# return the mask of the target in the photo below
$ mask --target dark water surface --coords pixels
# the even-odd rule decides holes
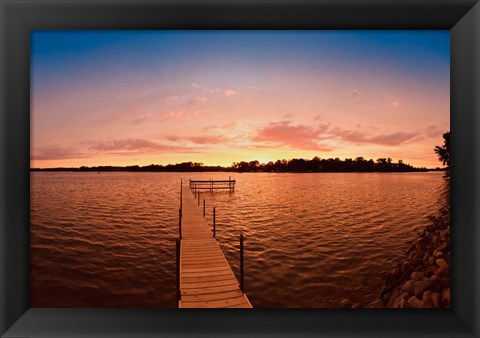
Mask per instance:
[[[175,240],[178,234],[179,179],[226,179],[230,175],[237,180],[235,193],[205,194],[208,220],[211,225],[212,206],[217,206],[217,238],[234,271],[238,272],[238,236],[242,231],[245,236],[245,278],[246,292],[254,307],[338,307],[341,300],[347,298],[365,304],[375,299],[383,286],[380,273],[389,268],[392,262],[401,256],[410,241],[416,238],[416,230],[428,224],[428,216],[437,212],[445,184],[441,173],[322,173],[303,174],[281,173],[115,173],[32,172],[31,178],[31,307],[175,307]]]

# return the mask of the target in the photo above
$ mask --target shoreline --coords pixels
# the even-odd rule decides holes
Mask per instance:
[[[425,227],[404,253],[403,257],[398,260],[389,271],[384,273],[384,287],[377,301],[372,303],[370,307],[400,308],[450,308],[450,221],[450,206],[447,200],[447,205],[441,208],[436,216],[430,216],[430,224]]]

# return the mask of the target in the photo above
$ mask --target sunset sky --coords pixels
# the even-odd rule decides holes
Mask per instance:
[[[188,161],[201,162],[207,165],[230,165],[234,162],[257,160],[264,162],[295,158],[369,158],[389,157],[417,166],[436,167],[441,165],[433,151],[434,146],[442,144],[442,133],[450,129],[450,37],[448,31],[36,31],[31,34],[31,166],[36,168],[108,165],[142,165],[178,163]]]

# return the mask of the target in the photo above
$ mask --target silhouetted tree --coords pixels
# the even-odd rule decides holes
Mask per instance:
[[[444,176],[449,177],[450,175],[450,131],[449,131],[443,134],[443,136],[444,142],[442,146],[435,146],[434,151],[438,156],[440,162],[441,161],[445,167],[446,164],[446,170],[447,168],[446,175]]]

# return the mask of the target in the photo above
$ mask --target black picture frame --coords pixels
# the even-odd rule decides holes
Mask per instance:
[[[0,0],[1,49],[0,182],[0,259],[0,333],[1,337],[176,336],[356,336],[480,337],[479,314],[480,304],[479,271],[480,215],[479,211],[480,173],[480,5],[474,0],[390,1],[359,0],[319,1],[215,1],[53,0]],[[452,174],[451,178],[452,260],[452,304],[450,310],[314,309],[197,310],[155,309],[35,309],[29,307],[29,261],[30,95],[29,32],[38,29],[448,29],[451,33],[451,130]]]

